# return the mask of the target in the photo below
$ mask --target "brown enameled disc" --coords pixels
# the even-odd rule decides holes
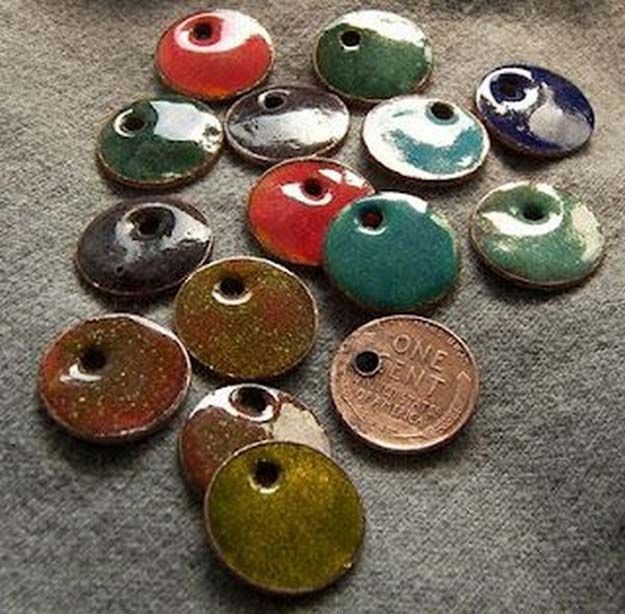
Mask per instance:
[[[342,418],[354,433],[371,445],[391,452],[408,453],[420,452],[442,445],[455,436],[471,417],[477,400],[479,387],[478,369],[470,350],[462,340],[441,324],[428,319],[414,316],[401,315],[377,319],[361,327],[344,340],[333,360],[330,379],[331,391],[335,406]]]
[[[254,380],[275,377],[292,369],[304,359],[313,345],[317,327],[317,310],[313,296],[301,280],[285,268],[267,260],[251,257],[233,257],[214,262],[195,271],[182,286],[175,300],[175,328],[186,347],[197,360],[221,376],[241,380]]]
[[[186,396],[191,374],[190,363],[186,350],[170,331],[144,318],[127,314],[112,314],[84,321],[61,334],[46,351],[41,363],[39,377],[39,392],[49,415],[64,429],[78,438],[97,443],[120,443],[141,438],[162,426],[171,418]]]
[[[240,449],[250,444],[267,440],[289,441],[306,444],[330,455],[330,443],[323,429],[312,412],[299,403],[292,395],[277,389],[248,383],[220,388],[204,397],[188,416],[179,436],[179,451],[181,464],[190,486],[198,494],[203,496],[215,472],[222,463]]]

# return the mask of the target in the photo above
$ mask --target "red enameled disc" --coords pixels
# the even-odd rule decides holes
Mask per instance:
[[[271,38],[266,30],[254,19],[237,11],[219,9],[192,14],[176,22],[166,30],[159,41],[156,53],[156,64],[160,77],[168,87],[183,94],[206,100],[217,100],[229,98],[251,89],[264,80],[272,66],[274,54]]]
[[[328,226],[335,215],[343,208],[355,200],[373,193],[374,189],[368,181],[356,172],[336,161],[318,158],[302,158],[287,161],[272,168],[263,175],[250,193],[248,205],[248,217],[251,230],[265,249],[277,257],[292,263],[316,266],[322,263],[323,244]]]

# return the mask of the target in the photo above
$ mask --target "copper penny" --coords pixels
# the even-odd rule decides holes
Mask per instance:
[[[39,377],[39,392],[49,415],[64,429],[76,437],[95,443],[121,443],[141,438],[163,426],[171,419],[185,398],[191,377],[190,361],[184,347],[170,331],[144,318],[129,314],[111,314],[83,321],[60,335],[46,351],[41,363]]]
[[[175,300],[175,327],[181,339],[193,357],[219,375],[240,380],[255,380],[275,377],[292,369],[301,362],[312,348],[317,328],[317,310],[314,298],[304,283],[286,268],[264,259],[240,256],[216,261],[195,271],[182,286]]]
[[[471,417],[478,397],[479,381],[477,365],[468,347],[458,336],[442,325],[426,318],[402,315],[383,318],[372,321],[358,329],[345,339],[333,360],[330,379],[331,391],[335,406],[342,418],[355,434],[371,445],[391,452],[404,453],[422,452],[444,444],[457,434]]]
[[[314,414],[287,392],[261,385],[247,383],[220,388],[205,396],[191,412],[186,420],[179,437],[179,451],[181,464],[190,485],[196,493],[203,496],[215,472],[222,463],[240,449],[253,443],[268,440],[289,441],[308,445],[330,455],[329,440]]]

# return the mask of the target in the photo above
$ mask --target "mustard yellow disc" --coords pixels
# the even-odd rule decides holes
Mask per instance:
[[[352,567],[363,539],[365,525],[364,512],[358,493],[346,473],[332,460],[321,452],[302,444],[279,442],[263,442],[243,449],[223,464],[216,473],[207,492],[204,507],[205,520],[210,545],[227,568],[244,581],[261,590],[282,594],[300,594],[320,590],[337,580]]]

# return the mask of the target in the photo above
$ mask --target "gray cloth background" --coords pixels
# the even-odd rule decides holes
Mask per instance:
[[[176,434],[185,413],[218,382],[197,370],[186,406],[171,426],[139,445],[107,450],[79,443],[57,430],[42,412],[35,392],[36,369],[43,348],[59,330],[87,316],[130,309],[169,326],[172,314],[171,295],[147,304],[113,304],[83,287],[73,269],[72,254],[81,229],[97,213],[127,194],[101,180],[94,163],[94,140],[102,118],[135,97],[160,91],[152,66],[154,46],[162,29],[176,17],[204,6],[194,1],[138,0],[0,0],[0,196],[2,229],[0,475],[0,611],[5,614],[89,613],[175,614],[271,612],[358,613],[615,613],[625,611],[624,296],[623,219],[625,119],[625,12],[622,0],[431,0],[364,3],[325,0],[221,2],[259,17],[274,37],[278,59],[270,82],[314,82],[309,54],[318,27],[355,6],[386,8],[414,18],[431,35],[437,66],[427,93],[467,103],[479,76],[500,63],[521,60],[553,67],[581,85],[595,104],[599,125],[591,146],[574,157],[551,163],[526,161],[495,148],[482,175],[463,186],[446,190],[421,189],[376,171],[363,157],[359,134],[363,113],[355,110],[350,138],[335,156],[365,172],[380,189],[393,188],[418,193],[448,215],[461,237],[463,268],[458,291],[433,315],[465,338],[477,355],[483,380],[479,409],[469,428],[448,448],[421,458],[395,458],[369,450],[344,431],[333,411],[327,392],[327,368],[340,339],[370,316],[351,307],[333,291],[320,272],[302,272],[319,302],[322,326],[311,358],[293,374],[276,382],[313,408],[331,436],[337,460],[346,468],[361,491],[368,514],[366,545],[355,571],[329,591],[301,600],[284,601],[261,596],[238,583],[219,567],[206,546],[200,510],[180,478],[175,452]],[[598,274],[579,289],[552,295],[516,289],[481,269],[467,243],[467,216],[479,198],[500,183],[528,178],[549,181],[585,196],[605,225],[609,254]],[[226,151],[209,175],[179,192],[208,215],[216,233],[215,257],[261,253],[245,228],[246,193],[261,171]]]

